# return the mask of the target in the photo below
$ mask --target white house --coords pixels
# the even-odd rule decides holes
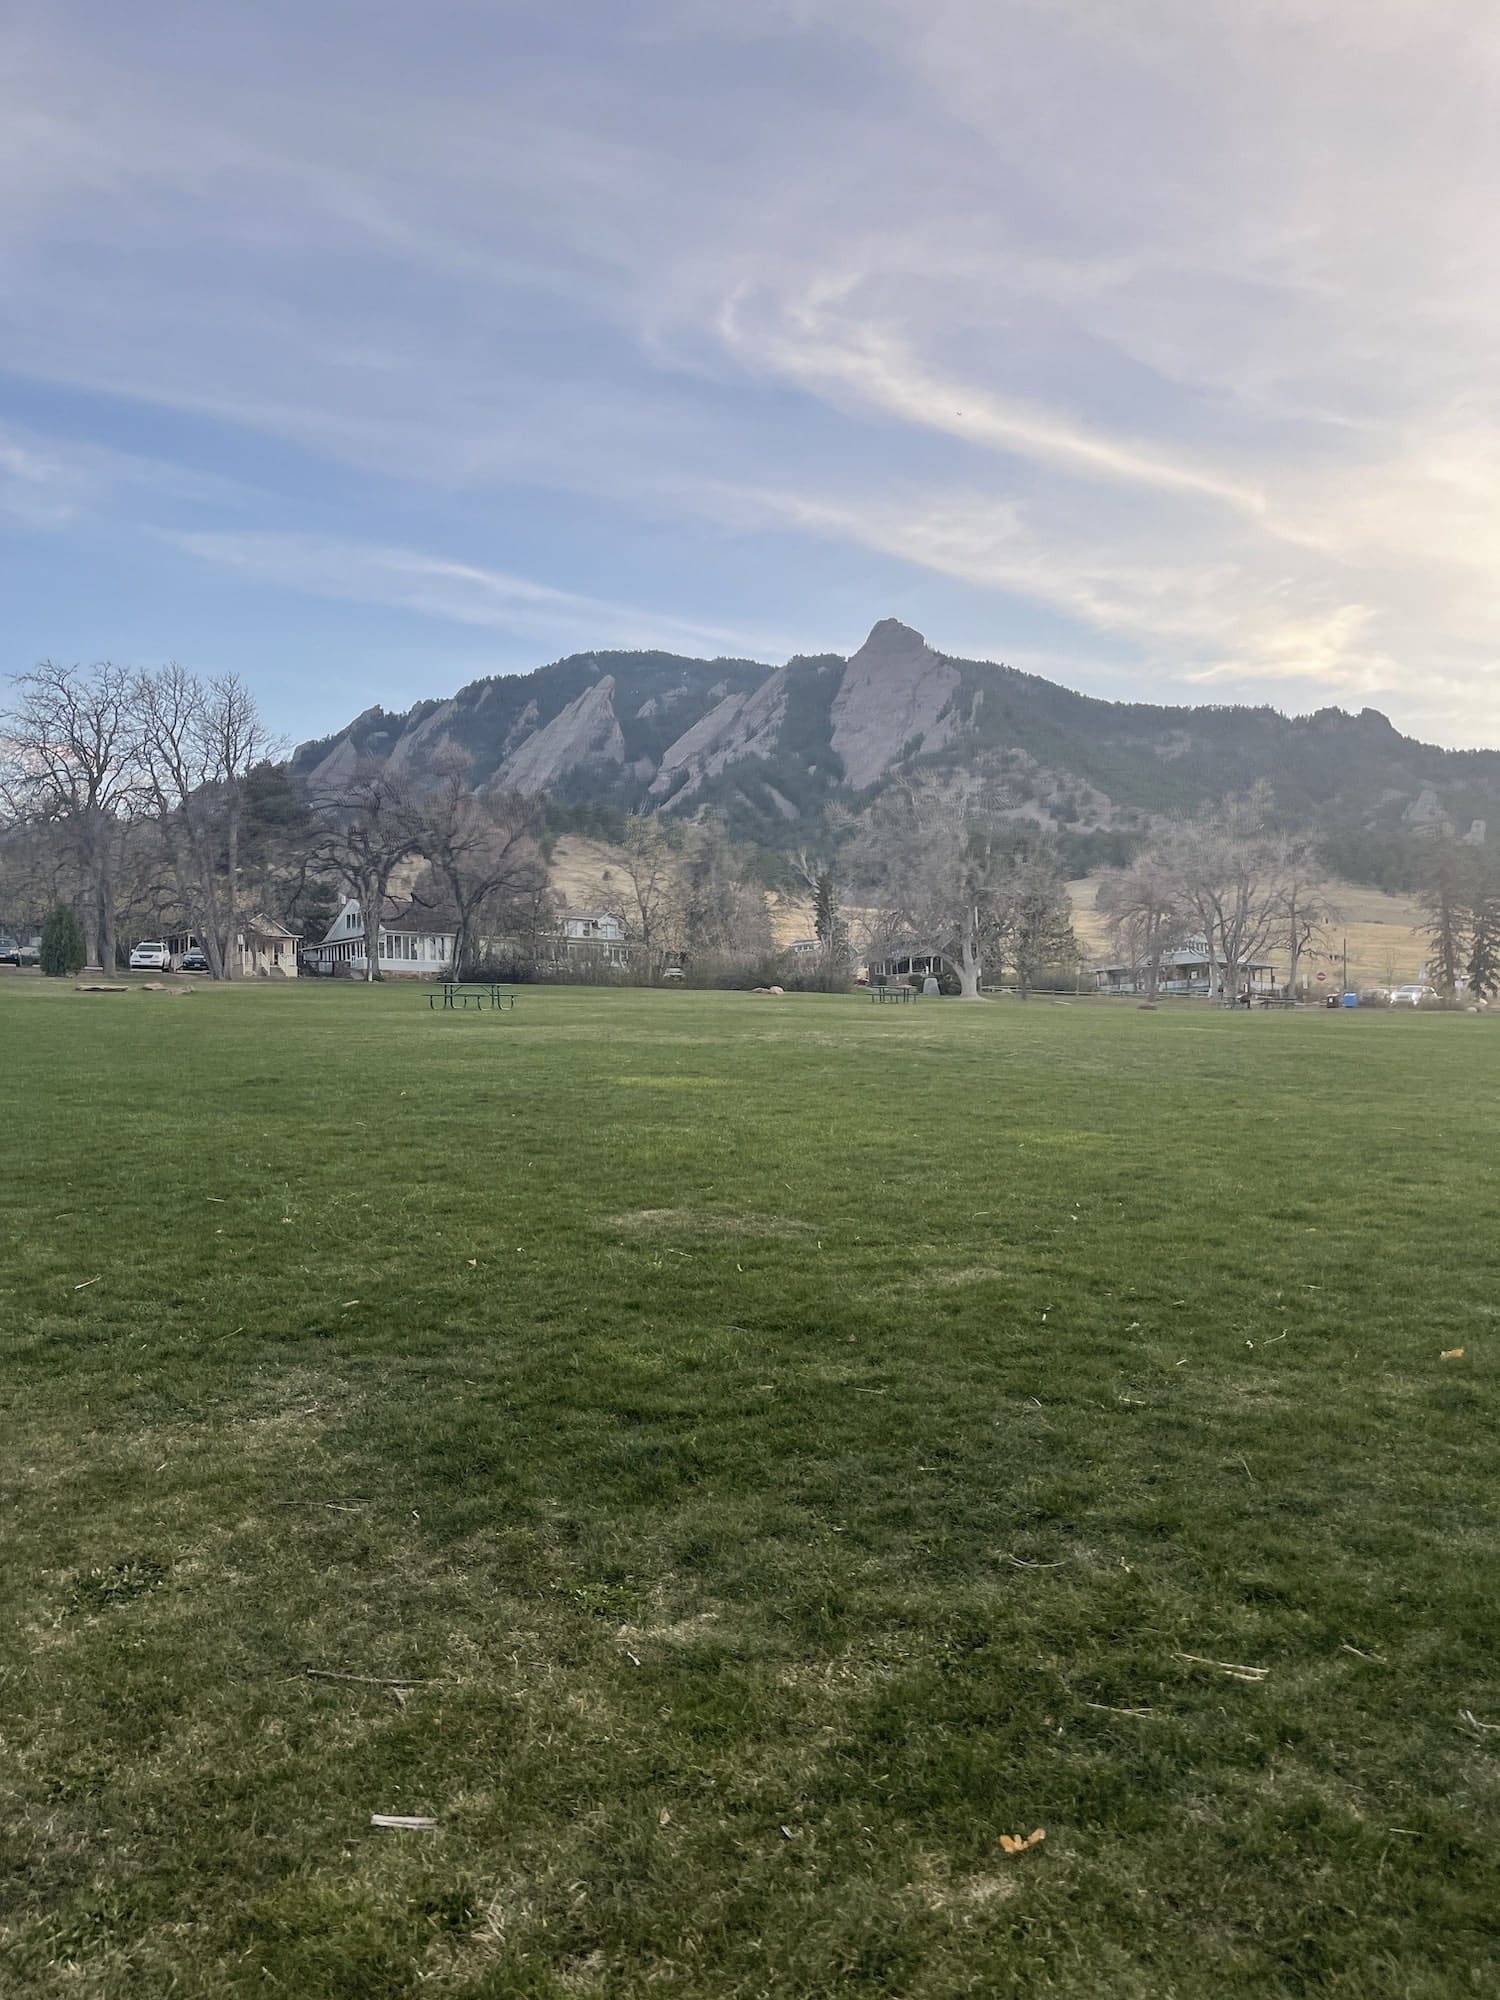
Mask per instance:
[[[552,941],[552,960],[560,969],[570,962],[617,970],[625,968],[640,951],[639,943],[626,939],[621,919],[612,912],[597,910],[562,910],[558,914]]]
[[[1200,934],[1160,953],[1157,966],[1157,992],[1164,994],[1208,995],[1210,988],[1210,962],[1206,941]],[[1143,960],[1139,965],[1115,964],[1101,966],[1093,974],[1098,992],[1134,994],[1148,990],[1149,963]],[[1239,966],[1241,989],[1257,996],[1277,991],[1275,968],[1270,962],[1257,960]],[[1221,962],[1212,963],[1215,993],[1223,993],[1224,968]]]
[[[283,924],[262,914],[245,917],[236,934],[234,976],[239,978],[262,977],[295,977],[298,969],[298,936]],[[187,931],[168,936],[164,941],[176,965],[189,950],[202,949],[202,941],[198,934]]]
[[[453,962],[457,927],[443,922],[440,912],[387,899],[386,913],[379,924],[378,965],[383,976],[436,977]],[[323,940],[303,953],[307,970],[325,976],[364,977],[368,966],[365,921],[357,899],[349,898],[343,904]]]
[[[623,939],[623,929],[619,918],[614,913],[599,911],[563,911],[560,916],[561,934],[566,943],[617,943]]]
[[[872,986],[915,979],[919,981],[940,975],[946,966],[943,953],[917,945],[901,945],[869,958],[866,968],[866,980]]]

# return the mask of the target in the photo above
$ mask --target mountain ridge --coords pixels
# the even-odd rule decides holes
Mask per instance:
[[[371,707],[334,736],[298,747],[292,766],[312,791],[329,793],[372,764],[420,782],[441,749],[455,744],[472,758],[474,785],[664,815],[719,810],[738,836],[777,850],[814,837],[834,803],[858,810],[894,778],[923,769],[947,770],[983,787],[998,809],[1080,839],[1129,841],[1164,813],[1188,810],[1265,777],[1290,821],[1314,827],[1346,851],[1335,857],[1345,873],[1361,846],[1375,858],[1422,826],[1465,828],[1500,818],[1500,750],[1448,750],[1404,735],[1379,711],[1325,708],[1300,717],[1255,705],[1176,706],[1103,700],[995,662],[966,660],[941,652],[897,619],[881,619],[853,655],[795,656],[780,667],[734,658],[705,660],[652,651],[576,653],[524,675],[487,678],[396,715]]]

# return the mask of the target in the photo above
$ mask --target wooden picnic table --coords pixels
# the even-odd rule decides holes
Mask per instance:
[[[472,1002],[477,1012],[484,1010],[486,993],[492,1010],[514,1009],[517,996],[514,991],[506,990],[497,982],[468,983],[456,980],[442,980],[437,988],[427,992],[429,1011],[466,1011]]]
[[[900,1004],[910,1003],[922,997],[915,989],[905,985],[881,985],[871,988],[869,997],[872,1002],[880,1003],[889,1002]]]

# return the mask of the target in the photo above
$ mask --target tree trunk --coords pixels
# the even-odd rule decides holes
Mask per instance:
[[[957,964],[953,967],[960,981],[960,999],[974,1001],[979,999],[979,983],[982,971],[982,966],[975,938],[970,933],[961,940]]]
[[[228,812],[225,900],[223,914],[224,944],[223,948],[224,976],[230,979],[237,977],[240,971],[238,944],[237,901],[238,839],[238,802],[231,791]]]
[[[93,894],[84,896],[81,926],[84,938],[86,969],[98,968],[102,971],[100,911],[97,896]]]
[[[99,908],[99,941],[101,969],[109,976],[115,971],[116,947],[115,916],[113,898],[113,883],[109,845],[112,829],[107,823],[101,830],[101,845],[98,858],[97,889]]]
[[[373,874],[358,886],[364,928],[366,965],[365,984],[383,980],[379,957],[381,918],[389,876]]]

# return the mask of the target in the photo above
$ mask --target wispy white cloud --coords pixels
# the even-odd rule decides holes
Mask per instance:
[[[244,483],[219,474],[199,472],[168,461],[71,440],[63,440],[0,422],[0,512],[35,528],[62,529],[125,496],[136,507],[145,493],[155,505],[244,504],[256,496]]]
[[[727,343],[752,369],[778,372],[818,391],[911,424],[1006,454],[1034,460],[1078,477],[1192,495],[1258,514],[1265,512],[1265,496],[1258,490],[1133,439],[1070,421],[1065,415],[1001,398],[973,381],[963,382],[937,374],[887,329],[860,314],[847,295],[832,305],[820,284],[812,294],[773,306],[770,322],[754,313],[755,301],[740,293],[726,301],[718,324]]]
[[[983,624],[974,594],[993,604],[994,649],[1022,662],[1031,606],[1047,610],[1045,644],[1115,677],[1133,662],[1139,692],[1382,700],[1402,723],[1457,741],[1499,736],[1500,580],[1500,270],[1487,250],[1500,171],[1500,13],[1473,0],[1266,0],[1055,0],[1044,9],[955,0],[770,0],[751,11],[656,0],[633,10],[584,0],[564,31],[533,11],[315,1],[262,20],[145,0],[105,18],[82,0],[15,0],[0,36],[0,239],[6,365],[35,384],[135,399],[217,432],[233,475],[236,434],[285,439],[369,479],[339,538],[294,533],[300,494],[245,512],[265,534],[230,536],[208,492],[186,552],[273,582],[569,644],[647,632],[664,643],[779,651],[846,622],[852,594],[924,578],[936,641]],[[407,494],[475,525],[448,546],[482,547],[486,510],[541,486],[654,533],[650,573],[621,591],[582,535],[559,541],[545,570],[577,589],[529,597],[525,580],[411,554]],[[56,531],[101,507],[148,519],[173,485],[53,449],[41,416],[0,452],[0,509]],[[749,584],[731,616],[699,594],[704,547],[740,549]],[[743,606],[774,603],[772,647]]]
[[[260,531],[188,531],[169,534],[168,539],[193,556],[309,594],[386,607],[583,650],[629,647],[691,648],[718,654],[784,655],[786,649],[757,635],[559,589],[524,577],[405,548],[369,545],[343,538]]]

